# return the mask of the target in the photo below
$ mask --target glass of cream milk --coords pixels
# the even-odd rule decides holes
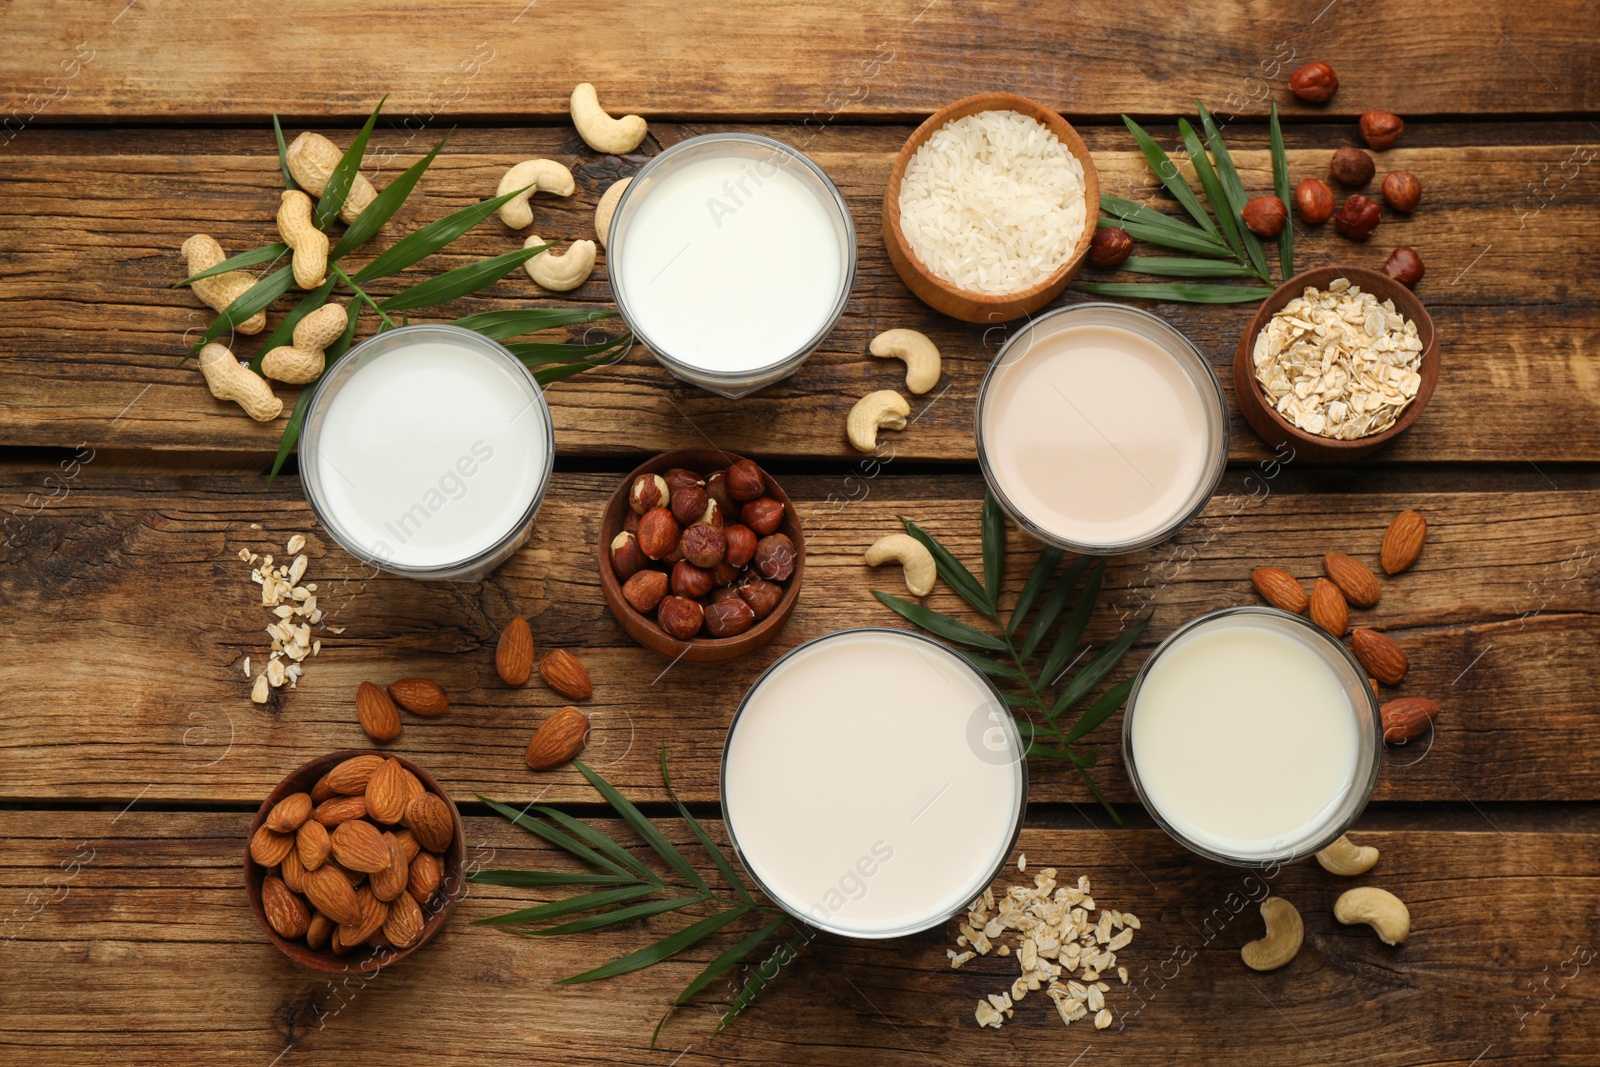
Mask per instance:
[[[424,579],[476,580],[488,574],[526,542],[550,478],[554,453],[553,429],[546,401],[531,372],[504,347],[478,333],[448,325],[412,325],[377,334],[354,348],[321,378],[306,414],[299,445],[301,477],[314,514],[331,536],[352,555],[389,573]]]
[[[842,312],[855,275],[856,253],[853,225],[845,203],[828,176],[805,155],[771,138],[734,132],[703,135],[680,142],[650,160],[627,187],[612,218],[607,248],[610,279],[619,312],[634,333],[676,377],[727,397],[741,397],[790,375],[826,339]]]
[[[1363,810],[1376,782],[1382,751],[1382,728],[1378,700],[1364,670],[1338,640],[1303,618],[1271,607],[1223,608],[1181,626],[1156,649],[1138,675],[1126,705],[1122,743],[1128,774],[1144,806],[1171,837],[1200,855],[1237,866],[1272,867],[1318,852],[1346,832]]]

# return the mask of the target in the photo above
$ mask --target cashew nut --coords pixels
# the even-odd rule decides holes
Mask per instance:
[[[1261,901],[1260,910],[1266,929],[1266,937],[1247,943],[1240,950],[1242,960],[1251,970],[1270,971],[1284,966],[1296,956],[1302,945],[1304,934],[1302,919],[1296,908],[1285,899],[1269,896]]]
[[[544,289],[555,291],[568,291],[581,286],[591,274],[596,261],[596,245],[593,241],[579,240],[573,242],[565,253],[545,251],[526,261],[524,267],[531,278]],[[546,243],[542,237],[531,235],[525,240],[524,248],[531,248]]]
[[[244,270],[234,270],[193,282],[190,287],[202,301],[220,313],[254,284],[255,279]],[[196,234],[187,240],[182,247],[190,276],[219,265],[227,258],[221,246],[210,235]],[[267,314],[261,310],[234,327],[241,334],[256,334],[264,328]]]
[[[305,192],[298,190],[283,190],[276,221],[281,238],[293,251],[292,266],[295,283],[300,289],[311,290],[321,285],[326,275],[329,246],[328,236],[316,228],[312,219],[312,201]]]
[[[850,441],[857,450],[868,453],[875,452],[878,429],[903,430],[906,426],[910,409],[907,401],[893,390],[880,390],[864,396],[854,405],[847,419],[847,434]]]
[[[286,148],[286,161],[291,175],[299,185],[312,195],[321,197],[334,170],[343,157],[343,152],[325,136],[308,131],[301,134]],[[377,195],[370,181],[358,171],[354,177],[338,217],[348,224],[352,223]]]
[[[308,314],[296,324],[292,335],[293,345],[273,348],[262,358],[262,371],[267,377],[290,384],[304,384],[316,380],[325,368],[324,350],[342,336],[348,324],[347,310],[339,303],[329,303]]]
[[[1317,861],[1329,873],[1342,876],[1357,876],[1370,870],[1379,859],[1379,850],[1372,846],[1356,846],[1345,835],[1315,855]]]
[[[931,390],[940,378],[941,360],[939,351],[930,339],[918,331],[901,328],[881,332],[871,341],[870,352],[874,357],[902,359],[906,365],[906,386],[911,393],[921,395]]]
[[[571,171],[557,161],[546,159],[535,159],[519,163],[510,168],[500,181],[496,196],[532,186],[500,206],[497,213],[507,226],[514,229],[520,229],[533,223],[533,213],[528,200],[534,192],[546,192],[565,197],[574,193],[575,184]]]
[[[198,363],[212,394],[219,399],[237,402],[249,416],[257,421],[266,422],[275,419],[282,411],[282,401],[274,395],[268,383],[239,362],[225,345],[213,342],[203,348],[198,358]]]
[[[601,248],[606,247],[612,218],[623,193],[632,180],[631,176],[622,179],[608,187],[597,205],[595,213],[595,227]]]
[[[1405,941],[1410,931],[1410,916],[1406,904],[1387,891],[1373,887],[1361,887],[1346,891],[1335,901],[1334,912],[1336,919],[1343,924],[1365,923],[1373,928],[1380,940],[1389,945],[1398,945]]]
[[[597,152],[618,155],[631,152],[639,146],[647,132],[647,122],[638,115],[628,115],[619,119],[611,117],[599,104],[594,86],[586,82],[578,85],[571,94],[570,109],[575,127],[584,141]]]
[[[932,591],[937,574],[936,562],[927,547],[908,534],[900,533],[882,537],[867,549],[865,556],[866,565],[875,567],[893,560],[902,564],[904,581],[908,590],[913,596],[924,597]]]

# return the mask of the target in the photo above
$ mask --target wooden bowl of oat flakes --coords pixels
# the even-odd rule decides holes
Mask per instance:
[[[1316,463],[1337,463],[1363,458],[1383,449],[1417,420],[1435,390],[1440,364],[1438,340],[1431,317],[1412,291],[1384,274],[1366,268],[1331,266],[1308,271],[1291,278],[1263,302],[1238,343],[1234,364],[1234,388],[1241,413],[1268,445],[1291,447],[1295,459]]]

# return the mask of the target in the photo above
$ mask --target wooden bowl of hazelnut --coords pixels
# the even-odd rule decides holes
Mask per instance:
[[[717,449],[686,449],[667,452],[639,466],[625,479],[609,502],[601,520],[598,559],[602,590],[615,617],[637,642],[667,657],[696,663],[729,660],[768,643],[784,625],[797,601],[804,573],[805,546],[798,515],[784,490],[752,461]]]
[[[368,750],[342,750],[314,759],[287,775],[263,802],[254,819],[245,852],[245,887],[252,912],[273,943],[295,963],[327,973],[372,973],[406,957],[429,941],[442,927],[464,888],[464,827],[458,810],[441,785],[421,767],[391,753]]]

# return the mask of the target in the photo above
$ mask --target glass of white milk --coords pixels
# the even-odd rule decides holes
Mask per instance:
[[[488,574],[526,541],[551,475],[554,452],[553,428],[544,394],[528,369],[504,347],[478,333],[448,325],[413,325],[381,333],[356,346],[321,378],[307,411],[299,444],[301,479],[318,522],[352,555],[385,571],[414,578],[474,580]]]
[[[725,396],[740,397],[788,376],[826,339],[842,312],[854,278],[856,253],[853,225],[845,203],[829,177],[805,155],[771,138],[733,132],[703,135],[680,142],[650,160],[627,187],[612,218],[607,248],[610,278],[619,312],[634,333],[676,377]]]
[[[1369,800],[1381,762],[1382,728],[1378,701],[1364,670],[1340,642],[1303,618],[1269,607],[1237,607],[1212,612],[1183,625],[1157,648],[1139,673],[1126,705],[1122,743],[1128,774],[1144,806],[1172,837],[1199,855],[1238,866],[1269,867],[1299,859],[1326,847],[1352,825]]]

